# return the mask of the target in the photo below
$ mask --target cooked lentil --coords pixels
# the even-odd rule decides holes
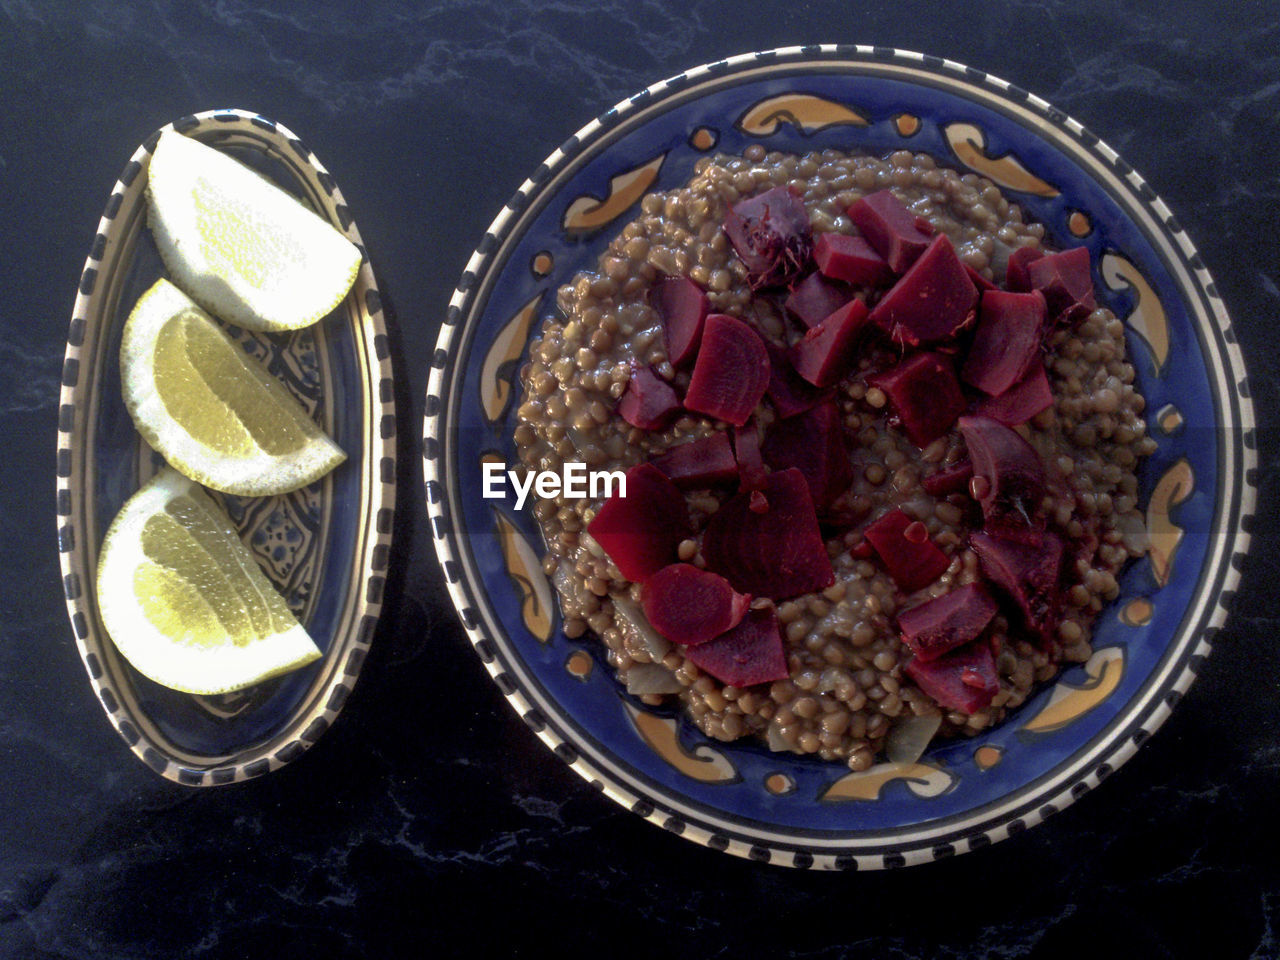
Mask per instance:
[[[827,150],[800,156],[768,152],[755,144],[738,157],[720,155],[700,160],[688,185],[642,198],[640,216],[623,227],[600,258],[598,272],[583,272],[557,291],[560,316],[547,319],[532,341],[524,368],[516,439],[525,468],[559,471],[567,459],[623,470],[676,445],[728,427],[708,418],[686,414],[658,432],[638,431],[613,413],[634,361],[650,365],[681,392],[688,386],[689,372],[674,370],[665,355],[659,319],[647,303],[646,292],[661,276],[687,274],[707,290],[712,310],[744,317],[765,339],[785,345],[791,328],[776,300],[750,292],[745,269],[720,228],[728,207],[745,196],[786,184],[803,196],[814,231],[856,232],[845,209],[863,194],[890,186],[914,213],[948,235],[962,260],[987,277],[1002,276],[1008,255],[1016,247],[1042,245],[1043,226],[1028,222],[989,180],[937,166],[932,157],[900,150],[882,158]],[[952,560],[945,574],[902,604],[913,605],[979,579],[977,556],[964,545],[973,502],[961,492],[934,499],[918,485],[922,474],[966,455],[955,433],[920,450],[885,422],[885,392],[865,384],[865,376],[893,360],[882,348],[870,348],[841,387],[840,397],[856,478],[836,505],[854,520],[854,527],[826,543],[837,581],[825,591],[777,605],[791,678],[744,691],[721,685],[637,620],[640,586],[627,581],[585,530],[599,504],[562,498],[533,507],[547,546],[545,566],[561,599],[566,637],[595,632],[623,684],[634,666],[658,662],[672,671],[689,717],[707,735],[723,740],[757,736],[776,749],[806,753],[865,771],[880,752],[894,717],[939,713],[941,709],[902,673],[903,647],[892,619],[903,599],[883,569],[851,552],[862,539],[856,527],[885,509],[900,508],[916,521],[908,532],[933,537]],[[939,736],[971,734],[998,723],[1065,664],[1088,659],[1093,618],[1118,592],[1116,573],[1145,547],[1135,467],[1155,446],[1146,434],[1143,401],[1126,358],[1123,324],[1100,307],[1074,326],[1053,331],[1047,367],[1055,403],[1020,429],[1040,454],[1052,479],[1043,507],[1049,523],[1068,538],[1062,620],[1046,650],[1012,634],[1003,615],[991,624],[1000,687],[989,708],[971,715],[946,710]],[[712,490],[690,496],[691,517],[700,530],[726,494]],[[696,539],[680,544],[679,559],[704,565]],[[766,429],[773,415],[764,405],[756,416]],[[646,695],[643,702],[658,704],[669,697]]]

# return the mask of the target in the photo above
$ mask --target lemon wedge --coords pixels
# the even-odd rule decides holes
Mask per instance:
[[[159,138],[148,168],[148,218],[159,252],[174,282],[205,308],[222,319],[255,330],[292,330],[312,324],[336,308],[353,285],[361,260],[361,251],[334,227],[270,181],[222,152],[168,129]]]
[[[120,357],[123,398],[140,434],[180,472],[216,490],[246,496],[272,495],[299,488],[324,475],[346,457],[342,450],[318,428],[295,398],[235,342],[206,313],[174,285],[162,278],[140,297],[124,327]]]
[[[199,486],[168,467],[142,487],[125,504],[108,529],[99,557],[97,592],[102,621],[121,654],[142,674],[165,686],[188,693],[215,694],[239,690],[318,660],[322,653],[260,569],[247,547],[241,542],[225,512]]]

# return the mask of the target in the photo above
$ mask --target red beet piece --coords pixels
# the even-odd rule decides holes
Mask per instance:
[[[649,302],[661,319],[668,360],[675,366],[681,366],[692,360],[698,349],[709,307],[705,292],[692,280],[686,277],[668,277],[653,286],[649,293]]]
[[[746,490],[756,490],[762,486],[769,471],[765,466],[761,450],[761,442],[758,424],[754,420],[734,430],[734,448],[738,474],[740,478],[740,488]]]
[[[1059,603],[1059,579],[1063,555],[1063,543],[1056,535],[1046,532],[1037,546],[994,537],[984,532],[972,532],[969,539],[971,546],[978,557],[984,576],[1010,597],[1021,612],[1026,626],[1044,639],[1051,637],[1056,628]]]
[[[972,462],[965,460],[950,465],[922,478],[921,485],[928,494],[935,497],[943,497],[956,492],[967,490],[970,479],[973,475]]]
[[[751,602],[751,597],[736,592],[725,578],[686,563],[675,563],[662,568],[645,583],[642,590],[642,603],[647,619],[660,634],[676,643],[691,646],[704,643],[734,627],[741,621]]]
[[[892,271],[898,274],[904,273],[929,245],[931,238],[929,233],[920,229],[918,220],[892,192],[886,189],[870,194],[855,201],[848,209],[848,214],[873,249],[885,260]]]
[[[815,387],[795,372],[785,348],[766,342],[771,365],[771,373],[767,393],[778,416],[784,418],[805,412],[831,396],[831,391]]]
[[[989,706],[999,688],[994,659],[989,646],[984,643],[973,643],[927,662],[917,656],[906,663],[904,670],[922,691],[933,699],[944,709],[955,710],[971,715]]]
[[[952,338],[973,320],[978,299],[978,292],[945,234],[939,234],[871,311],[871,320],[889,333],[896,342],[913,346]]]
[[[997,605],[983,586],[976,583],[960,587],[947,594],[911,608],[899,614],[898,623],[903,638],[919,660],[926,661],[932,660],[978,637],[997,612]]]
[[[979,416],[966,416],[959,419],[957,425],[966,442],[974,471],[973,483],[983,488],[982,495],[976,496],[983,509],[985,530],[996,535],[1032,542],[1039,541],[1040,526],[1034,516],[1044,494],[1045,476],[1043,465],[1035,449],[1015,431],[991,418]]]
[[[793,468],[767,475],[760,491],[743,491],[724,503],[709,521],[703,538],[703,553],[709,569],[722,575],[740,592],[780,600],[823,589],[834,582],[834,575],[819,529],[815,510],[805,477],[798,469]],[[762,493],[768,508],[762,513],[751,511],[750,500],[754,493]]]
[[[752,289],[764,287],[787,285],[808,268],[812,252],[812,237],[808,214],[800,197],[785,187],[775,187],[761,194],[740,201],[728,210],[724,230],[738,255],[748,269],[748,281]]]
[[[982,295],[978,324],[960,375],[965,382],[992,396],[1001,395],[1025,376],[1039,356],[1046,313],[1045,298],[1039,291],[1020,293],[993,290]]]
[[[814,260],[821,274],[829,278],[857,285],[873,287],[887,285],[895,275],[888,264],[863,237],[832,233],[821,233],[814,243]]]
[[[787,678],[789,674],[780,631],[775,612],[772,608],[750,610],[735,628],[708,642],[686,650],[686,656],[700,669],[725,684],[740,688]]]
[[[700,489],[732,481],[738,477],[738,468],[727,432],[717,431],[699,439],[669,448],[661,455],[650,462],[681,489]]]
[[[923,352],[914,355],[890,369],[867,378],[868,384],[879,388],[887,395],[892,410],[904,431],[916,446],[923,447],[947,432],[958,416],[964,412],[966,404],[949,357],[941,353]]]
[[[651,368],[633,364],[630,379],[618,407],[618,411],[625,421],[643,430],[659,430],[681,407],[680,401],[674,389],[660,378]]]
[[[1008,426],[1014,426],[1025,422],[1053,404],[1053,396],[1043,362],[1037,360],[1024,378],[999,396],[985,398],[976,405],[975,413],[998,421]]]
[[[635,582],[642,582],[663,567],[675,561],[678,544],[693,533],[684,497],[676,485],[651,464],[645,463],[632,468],[626,472],[626,497],[615,494],[603,504],[587,528],[588,532],[603,548],[625,578]]]
[[[685,408],[693,412],[706,414],[739,426],[745,423],[761,400],[769,382],[771,369],[767,352],[761,338],[743,321],[724,314],[712,314],[707,317],[701,345],[684,402]]]
[[[1018,248],[1011,253],[1007,261],[1005,287],[1011,292],[1029,292],[1032,288],[1031,283],[1027,270],[1029,264],[1045,256],[1044,251],[1038,248],[1029,246],[1024,246]]]
[[[980,295],[990,291],[999,289],[997,285],[988,279],[966,262],[964,265],[966,272],[970,279],[978,290]]]
[[[816,509],[822,514],[853,482],[853,470],[844,434],[843,418],[835,401],[830,400],[805,413],[778,421],[770,428],[763,447],[764,459],[774,471],[795,467],[804,474]]]
[[[868,314],[864,302],[854,299],[807,332],[803,338],[791,347],[789,355],[794,369],[809,383],[821,388],[832,386],[841,380],[853,364],[858,338],[867,323]]]
[[[1030,263],[1027,268],[1031,288],[1041,291],[1046,298],[1049,316],[1057,323],[1071,322],[1090,313],[1096,306],[1092,282],[1090,254],[1086,247],[1077,247],[1068,251],[1047,255]]]
[[[905,534],[914,521],[901,510],[893,510],[880,517],[865,530],[864,534],[884,564],[893,579],[904,592],[911,593],[935,581],[947,568],[950,562],[946,554],[926,535],[917,542]]]
[[[785,301],[785,308],[802,322],[806,328],[814,327],[829,315],[852,299],[852,292],[845,285],[828,279],[818,272],[814,272],[797,284]]]

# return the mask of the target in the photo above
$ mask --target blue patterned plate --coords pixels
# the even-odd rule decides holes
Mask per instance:
[[[162,463],[137,434],[121,399],[118,356],[122,326],[136,300],[164,271],[145,222],[147,168],[159,130],[136,151],[112,190],[81,278],[63,368],[57,459],[57,505],[63,584],[74,633],[93,687],[111,722],[139,758],[165,777],[192,786],[244,780],[273,770],[301,755],[332,723],[359,673],[380,608],[394,507],[394,414],[386,333],[377,289],[367,257],[344,304],[316,325],[287,335],[269,335],[228,328],[249,352],[265,362],[344,450],[349,458],[321,481],[294,493],[264,499],[218,496],[269,577],[324,652],[321,661],[241,693],[213,697],[191,696],[161,687],[136,673],[119,655],[101,625],[94,590],[98,550],[107,527],[122,504]],[[359,245],[361,238],[333,179],[306,146],[286,128],[248,111],[221,110],[185,117],[168,126],[232,154],[301,199]]]
[[[1015,86],[949,61],[884,48],[815,46],[750,54],[692,69],[622,101],[568,139],[514,194],[469,262],[448,309],[429,379],[425,424],[426,496],[438,553],[470,641],[512,706],[561,759],[613,799],[664,828],[719,850],[788,866],[869,869],[919,863],[979,848],[1030,827],[1082,795],[1129,758],[1187,690],[1223,621],[1249,538],[1242,525],[1254,505],[1254,418],[1241,358],[1223,303],[1192,244],[1170,212],[1131,168],[1080,124]],[[910,767],[883,763],[862,772],[745,743],[723,744],[705,738],[678,715],[643,708],[618,686],[589,637],[573,642],[561,634],[551,588],[540,571],[540,538],[530,513],[480,496],[483,460],[517,461],[512,442],[517,366],[532,329],[555,310],[555,289],[578,271],[593,268],[607,241],[634,213],[642,194],[684,184],[698,159],[716,150],[737,154],[754,142],[791,153],[833,147],[882,153],[905,147],[991,179],[1046,228],[1053,246],[1090,249],[1098,295],[1127,325],[1128,343],[1158,448],[1139,477],[1152,541],[1151,554],[1124,571],[1121,596],[1097,621],[1091,660],[1067,670],[1002,724],[980,736],[937,745]]]

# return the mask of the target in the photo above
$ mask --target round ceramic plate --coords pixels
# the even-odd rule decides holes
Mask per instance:
[[[426,495],[438,554],[470,641],[510,703],[557,756],[614,800],[669,830],[722,851],[789,866],[869,869],[914,864],[979,848],[1024,830],[1081,796],[1131,756],[1186,691],[1224,620],[1248,538],[1243,525],[1254,503],[1254,418],[1240,354],[1223,303],[1193,246],[1167,208],[1128,165],[1080,124],[1015,86],[950,61],[884,48],[813,46],[749,54],[692,69],[617,104],[570,138],[512,195],[469,262],[445,318],[429,380],[425,423]],[[863,772],[742,742],[726,744],[706,739],[676,713],[645,709],[619,686],[590,636],[572,642],[561,633],[552,590],[540,571],[540,536],[529,512],[480,496],[483,461],[517,462],[512,440],[518,366],[531,333],[555,308],[555,290],[579,270],[593,269],[607,242],[635,213],[641,195],[686,183],[698,158],[720,151],[736,155],[755,142],[787,153],[833,148],[883,154],[900,147],[933,155],[939,163],[989,178],[1045,228],[1052,246],[1089,248],[1098,298],[1126,322],[1128,345],[1158,447],[1139,475],[1152,544],[1150,555],[1124,570],[1120,597],[1097,621],[1092,658],[1066,671],[996,728],[976,737],[937,744],[912,766],[881,764]]]
[[[63,584],[74,633],[95,692],[113,725],[138,757],[171,781],[206,786],[247,779],[280,767],[303,753],[332,724],[360,670],[379,612],[390,541],[395,472],[393,391],[385,327],[373,271],[365,258],[352,291],[335,311],[312,327],[279,336],[226,327],[243,348],[266,364],[347,454],[347,460],[320,481],[293,493],[263,499],[216,495],[267,574],[325,654],[310,666],[238,693],[212,697],[183,694],[160,686],[137,673],[118,653],[102,626],[94,594],[98,551],[107,527],[125,500],[163,464],[137,434],[121,397],[118,359],[122,327],[138,296],[165,272],[146,222],[145,188],[151,152],[161,131],[172,128],[231,154],[300,199],[363,249],[358,231],[333,179],[306,146],[286,128],[249,111],[219,110],[181,118],[155,133],[134,153],[111,192],[79,284],[63,371],[57,457],[57,505]]]

